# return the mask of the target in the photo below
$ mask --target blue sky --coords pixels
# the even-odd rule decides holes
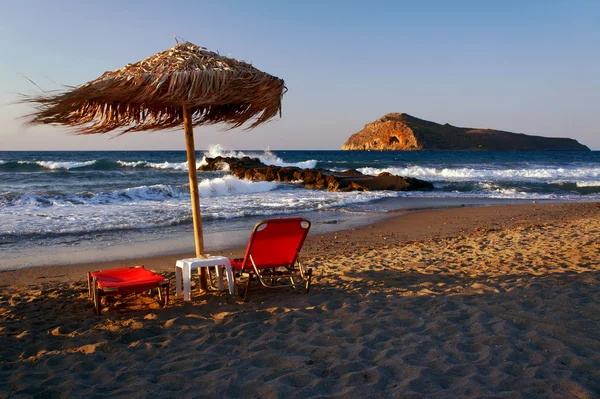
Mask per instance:
[[[380,1],[361,2],[339,1],[84,1],[4,1],[0,7],[0,150],[185,149],[183,132],[132,133],[112,140],[110,135],[74,136],[69,129],[58,127],[27,127],[19,117],[31,111],[27,105],[7,105],[18,99],[17,93],[34,94],[38,89],[24,75],[46,90],[65,85],[79,85],[130,62],[135,62],[175,45],[174,35],[229,56],[249,62],[264,71],[284,79],[289,89],[283,100],[283,117],[253,130],[226,130],[221,126],[200,127],[195,129],[196,145],[200,150],[216,143],[232,149],[339,149],[347,137],[387,112],[405,112],[423,119],[459,126],[489,128],[556,137],[572,137],[594,149],[600,149],[600,1],[572,1],[532,0],[510,1]]]

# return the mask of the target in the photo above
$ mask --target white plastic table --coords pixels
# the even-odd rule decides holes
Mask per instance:
[[[226,267],[227,278],[230,294],[234,296],[234,279],[232,269],[229,258],[222,256],[206,256],[208,257],[191,258],[179,260],[176,263],[176,295],[181,296],[181,289],[183,284],[183,295],[185,301],[191,301],[191,270],[203,267],[215,267],[217,276],[217,281],[219,290],[224,291],[222,271],[222,266]]]

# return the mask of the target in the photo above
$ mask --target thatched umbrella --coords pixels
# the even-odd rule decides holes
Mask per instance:
[[[281,99],[286,90],[283,80],[265,73],[242,61],[224,57],[188,42],[181,42],[171,49],[161,52],[141,61],[104,74],[97,79],[64,92],[46,94],[24,100],[37,104],[37,111],[29,116],[32,124],[49,124],[75,127],[78,134],[96,134],[117,131],[121,134],[137,131],[175,129],[183,124],[185,133],[196,250],[197,257],[204,254],[193,131],[193,126],[221,123],[226,123],[231,128],[239,127],[251,120],[250,129],[269,120],[281,112]],[[206,279],[201,278],[202,288],[206,290]]]

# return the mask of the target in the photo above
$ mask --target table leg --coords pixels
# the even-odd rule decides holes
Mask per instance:
[[[186,301],[190,301],[191,299],[191,269],[190,264],[186,262],[183,267],[182,273],[183,275],[183,280],[184,300]]]
[[[215,265],[217,281],[219,291],[223,291],[224,290],[223,279],[222,270],[222,266],[220,265]]]
[[[233,274],[232,269],[230,264],[227,264],[226,267],[227,278],[229,289],[230,295],[234,295],[235,293],[235,283]]]
[[[176,266],[176,296],[181,296],[182,294],[182,278],[183,280],[182,272],[182,268],[178,266]]]

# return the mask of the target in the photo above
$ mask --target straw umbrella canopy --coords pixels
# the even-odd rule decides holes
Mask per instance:
[[[156,54],[134,64],[129,64],[120,69],[107,72],[95,80],[63,92],[52,92],[24,99],[36,105],[36,111],[29,116],[29,123],[61,125],[75,128],[77,134],[99,134],[116,131],[120,134],[139,131],[151,131],[184,127],[185,134],[196,251],[197,257],[204,254],[193,130],[194,126],[224,123],[231,128],[239,127],[249,122],[250,129],[268,121],[281,112],[282,95],[287,91],[283,80],[265,73],[242,61],[225,57],[188,42],[183,42],[170,49]],[[206,280],[202,279],[202,288],[206,288]]]

